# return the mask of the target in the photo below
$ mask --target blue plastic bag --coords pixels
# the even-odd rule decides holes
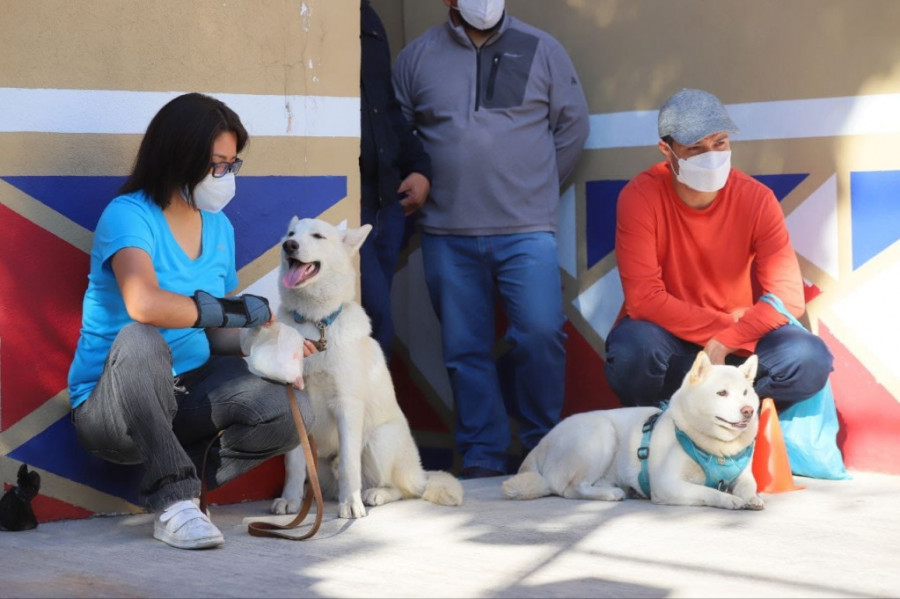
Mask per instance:
[[[778,414],[780,424],[792,473],[796,475],[814,478],[842,480],[851,478],[847,472],[836,440],[839,428],[839,424],[830,382],[828,380],[821,390],[809,398],[796,402]],[[781,300],[772,294],[768,293],[759,298],[771,305],[782,314],[786,316],[791,325],[804,326],[787,311]]]

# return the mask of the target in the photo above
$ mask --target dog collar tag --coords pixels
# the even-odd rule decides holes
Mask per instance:
[[[319,352],[327,350],[328,342],[326,336],[326,329],[337,317],[341,312],[344,306],[340,306],[337,310],[322,320],[313,322],[295,311],[292,314],[295,322],[300,323],[312,322],[319,331],[320,337],[318,341],[313,342],[314,345]]]
[[[318,351],[322,352],[327,349],[328,341],[326,337],[326,331],[327,325],[321,322],[314,323],[320,334],[319,341],[313,342]]]

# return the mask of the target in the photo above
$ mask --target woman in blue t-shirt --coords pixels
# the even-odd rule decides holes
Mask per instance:
[[[88,288],[84,296],[82,329],[69,375],[69,390],[75,426],[81,444],[94,455],[118,464],[144,464],[140,493],[151,512],[156,512],[154,537],[174,547],[193,549],[222,545],[224,537],[197,505],[202,485],[198,476],[208,446],[206,481],[211,490],[272,457],[292,449],[300,442],[282,386],[252,375],[240,354],[239,328],[262,326],[273,319],[266,299],[248,294],[225,298],[237,285],[233,226],[221,209],[234,197],[235,181],[248,135],[237,114],[220,101],[196,92],[171,99],[152,119],[140,146],[134,168],[118,196],[109,203],[99,220],[93,240]],[[298,394],[304,419],[311,425],[307,396]]]

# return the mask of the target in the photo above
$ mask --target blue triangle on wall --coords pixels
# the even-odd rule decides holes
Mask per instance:
[[[619,194],[629,180],[599,180],[586,182],[586,229],[585,233],[587,252],[587,265],[588,269],[614,250],[615,244],[616,218],[616,207]]]
[[[900,204],[897,200],[900,189],[900,171],[850,172],[852,251],[853,270],[857,269],[900,239]]]
[[[113,464],[94,456],[81,447],[70,417],[66,415],[9,453],[9,457],[111,495],[122,498],[139,505],[138,491],[144,466],[130,466]]]
[[[88,230],[94,231],[101,213],[110,200],[117,195],[126,178],[121,176],[10,176],[1,179],[68,218]]]
[[[239,270],[279,243],[286,232],[291,218],[295,216],[302,218],[316,218],[347,196],[347,179],[343,176],[282,177],[278,176],[244,177],[238,178],[238,186],[235,198],[224,210],[234,226],[236,239],[236,263]]]
[[[238,270],[277,244],[284,233],[292,216],[317,217],[347,196],[347,184],[345,176],[262,176],[254,177],[241,175],[238,179],[236,196],[225,210],[235,228]],[[14,176],[1,179],[85,228],[93,232],[101,213],[109,201],[116,196],[126,177],[119,176]]]
[[[780,202],[803,181],[808,177],[808,174],[798,173],[800,174],[781,174],[753,175],[754,178],[771,189],[779,202]]]

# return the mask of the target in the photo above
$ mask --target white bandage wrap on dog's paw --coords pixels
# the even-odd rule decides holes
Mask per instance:
[[[241,353],[245,356],[249,356],[252,352],[252,345],[262,327],[258,327],[254,328],[242,328],[239,333],[240,347]]]
[[[281,382],[295,384],[297,380],[302,380],[303,344],[305,339],[293,328],[278,321],[268,325],[241,332],[241,350],[247,357],[248,364],[252,370],[262,377]]]

